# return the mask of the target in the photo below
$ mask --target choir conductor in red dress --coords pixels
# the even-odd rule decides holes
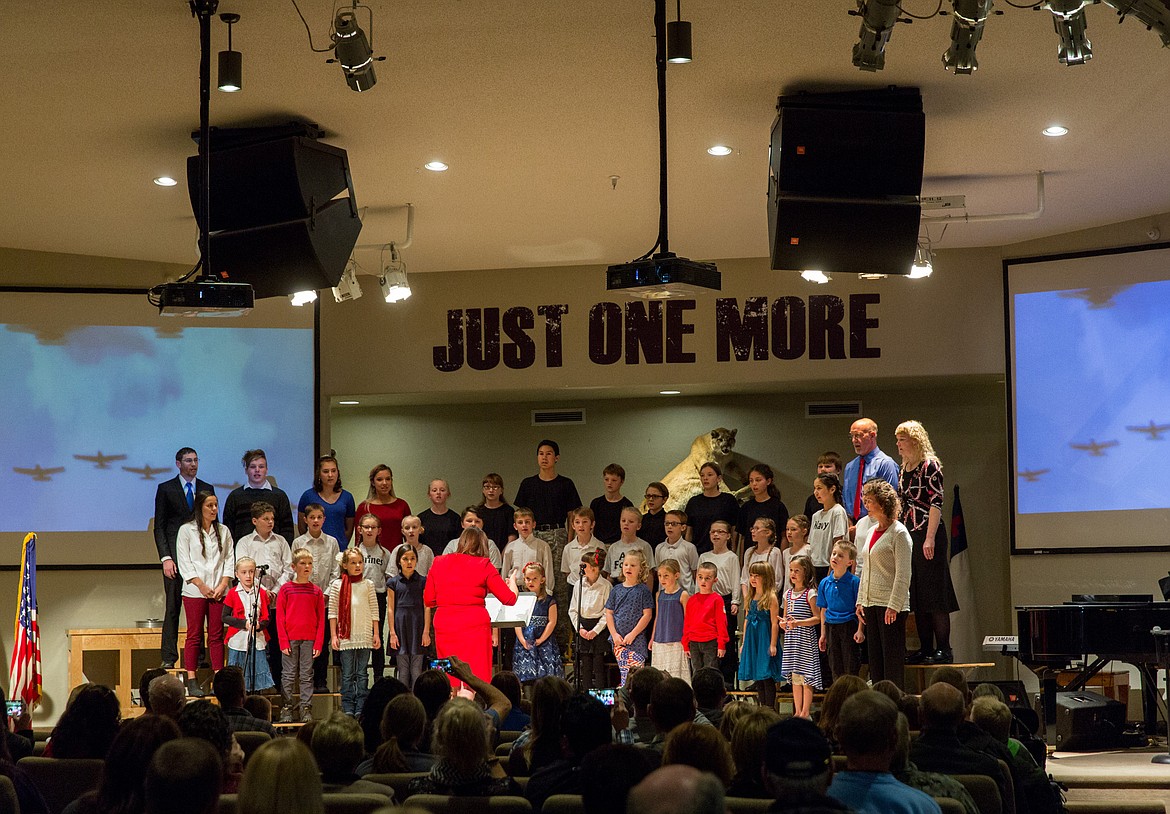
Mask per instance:
[[[466,528],[459,538],[456,553],[437,557],[428,572],[424,592],[424,605],[435,609],[433,622],[436,652],[439,659],[454,655],[467,662],[474,674],[485,681],[490,681],[492,664],[490,619],[485,606],[485,596],[489,591],[504,605],[513,605],[518,600],[514,577],[505,582],[488,559],[487,538],[481,529]]]

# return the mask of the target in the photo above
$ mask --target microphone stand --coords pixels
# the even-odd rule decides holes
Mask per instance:
[[[585,639],[581,636],[580,629],[582,617],[581,612],[585,571],[585,563],[579,563],[579,581],[577,585],[577,628],[574,632],[577,639],[577,645],[574,649],[574,680],[576,689],[579,693],[582,687],[581,664],[581,657],[580,648]]]
[[[255,664],[256,652],[255,648],[259,606],[260,606],[262,589],[261,579],[268,571],[268,565],[262,565],[257,568],[256,580],[254,583],[255,595],[252,607],[249,612],[249,631],[247,649],[247,655],[244,668],[245,686],[249,695],[255,693],[256,668]]]

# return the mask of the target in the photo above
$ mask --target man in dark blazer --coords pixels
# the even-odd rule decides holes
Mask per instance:
[[[179,527],[192,519],[194,496],[200,492],[215,493],[212,485],[196,477],[199,463],[197,452],[189,447],[183,447],[176,454],[177,476],[158,485],[156,493],[154,523],[154,536],[164,575],[164,593],[165,611],[161,645],[162,668],[173,668],[178,658],[178,631],[183,579],[178,572],[176,558],[176,543]]]

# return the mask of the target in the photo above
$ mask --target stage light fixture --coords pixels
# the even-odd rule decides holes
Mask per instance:
[[[951,29],[951,46],[943,55],[942,60],[946,69],[951,70],[957,75],[973,73],[978,67],[975,50],[983,34],[985,22],[991,12],[992,0],[952,0],[953,10],[953,19]]]
[[[692,49],[691,22],[681,20],[681,0],[677,0],[676,9],[676,21],[667,22],[667,61],[673,63],[688,63],[692,61]]]
[[[919,243],[915,253],[915,258],[908,276],[911,279],[919,279],[931,276],[933,270],[931,258],[931,253],[928,247]]]
[[[384,298],[387,303],[395,303],[409,298],[412,293],[406,274],[406,265],[398,253],[396,244],[392,242],[383,248],[383,256],[388,248],[390,255],[390,259],[382,264],[382,272],[379,281]]]
[[[359,299],[363,292],[357,279],[358,263],[351,257],[348,262],[337,285],[331,289],[337,303]]]
[[[218,89],[223,92],[237,92],[242,89],[242,54],[232,49],[232,26],[239,21],[241,15],[233,13],[224,13],[219,15],[220,19],[228,26],[228,50],[219,52],[218,57]]]
[[[1097,0],[1045,0],[1042,6],[1052,12],[1055,31],[1060,39],[1058,57],[1061,64],[1070,65],[1083,64],[1092,58],[1092,45],[1086,35],[1087,24],[1085,10],[1087,6],[1093,4]]]
[[[292,305],[300,307],[313,302],[317,300],[318,296],[316,290],[306,290],[293,293],[289,297]]]
[[[859,40],[853,47],[853,64],[860,69],[873,72],[884,68],[884,51],[893,29],[898,20],[899,8],[899,0],[857,0],[858,10],[851,13],[862,18],[859,34]]]
[[[377,81],[374,69],[374,56],[369,40],[357,20],[355,3],[354,10],[339,11],[336,16],[332,35],[335,57],[340,64],[347,83],[352,90],[359,92],[371,89]]]
[[[801,272],[801,277],[807,281],[819,284],[824,284],[829,282],[832,278],[827,274],[820,270],[813,270],[809,269]]]

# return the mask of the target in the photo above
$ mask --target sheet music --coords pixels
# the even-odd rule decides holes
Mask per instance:
[[[489,614],[492,627],[523,627],[527,625],[534,609],[537,598],[536,594],[529,592],[519,592],[516,604],[511,606],[504,605],[496,598],[490,594],[485,597],[485,606]]]

